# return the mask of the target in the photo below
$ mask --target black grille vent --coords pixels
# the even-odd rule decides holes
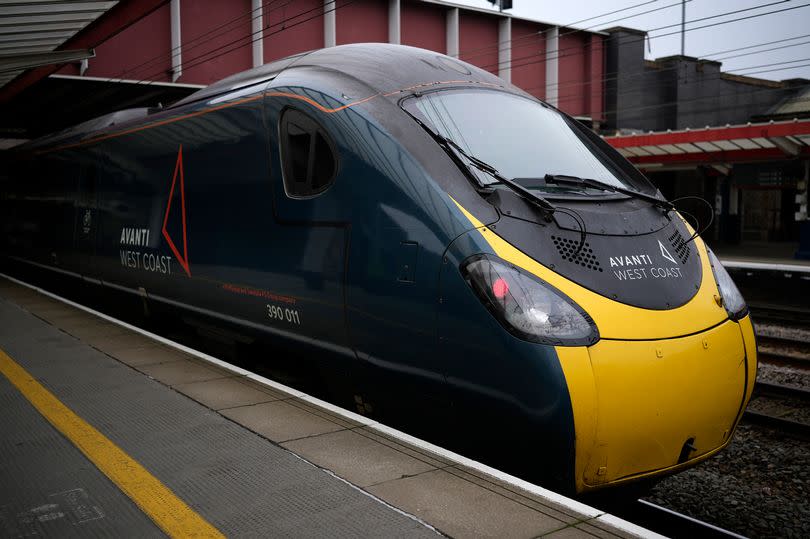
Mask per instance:
[[[554,236],[551,237],[562,259],[592,270],[602,272],[603,270],[597,258],[594,254],[588,242],[584,243],[581,250],[577,253],[580,244],[580,240],[575,240]]]
[[[669,240],[677,256],[680,260],[682,264],[685,264],[689,259],[691,252],[690,246],[686,242],[679,230],[676,229],[669,237]]]

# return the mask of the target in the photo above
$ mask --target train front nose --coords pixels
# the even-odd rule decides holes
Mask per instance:
[[[678,338],[654,340],[602,340],[587,348],[557,348],[567,381],[574,413],[576,437],[576,489],[581,492],[602,486],[659,474],[692,464],[713,454],[727,443],[744,408],[755,373],[755,348],[750,321],[746,318],[739,322],[728,321],[704,332]]]
[[[554,348],[559,364],[561,385],[567,389],[570,414],[555,409],[561,424],[573,420],[573,429],[557,429],[569,444],[566,458],[573,453],[573,488],[581,492],[670,473],[709,457],[727,444],[751,394],[756,374],[756,345],[745,303],[726,271],[698,237],[689,242],[685,231],[668,229],[647,235],[590,237],[584,244],[580,239],[541,233],[529,227],[525,238],[513,233],[514,245],[487,228],[480,231],[496,255],[470,256],[461,265],[462,275],[503,328],[520,339]],[[502,217],[497,231],[508,236],[511,222]],[[556,427],[548,421],[546,428],[552,432]]]

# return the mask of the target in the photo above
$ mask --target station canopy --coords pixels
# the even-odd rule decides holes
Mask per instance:
[[[61,62],[80,61],[93,56],[92,50],[84,49],[65,50],[60,47],[118,3],[117,1],[54,2],[40,1],[11,1],[0,3],[0,88],[11,82],[28,69]]]
[[[153,106],[178,100],[196,90],[200,86],[106,79],[56,75],[57,71],[67,63],[77,63],[94,57],[94,48],[166,4],[168,0],[1,0],[0,5],[0,150],[110,112],[132,107]]]
[[[729,126],[656,132],[605,137],[606,141],[642,170],[663,167],[678,167],[703,165],[717,167],[736,163],[786,160],[800,158],[810,158],[810,119],[782,121]]]

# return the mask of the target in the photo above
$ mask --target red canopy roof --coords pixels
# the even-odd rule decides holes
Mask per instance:
[[[632,162],[641,168],[662,165],[704,164],[713,165],[739,162],[768,161],[810,156],[810,120],[792,120],[792,121],[694,129],[605,137],[607,141]]]

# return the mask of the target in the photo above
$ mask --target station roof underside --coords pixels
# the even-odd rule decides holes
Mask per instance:
[[[0,87],[4,86],[16,78],[28,69],[61,61],[76,61],[93,56],[89,49],[64,50],[63,46],[75,36],[117,4],[117,0],[112,1],[94,0],[70,2],[51,0],[13,0],[0,4]]]
[[[151,107],[170,104],[197,90],[199,86],[63,76],[55,74],[63,65],[94,57],[93,49],[169,2],[169,0],[11,0],[0,2],[0,150],[17,144],[114,111],[135,107]]]
[[[788,121],[694,129],[605,137],[606,141],[632,162],[643,169],[664,166],[730,165],[734,163],[784,160],[800,158],[810,158],[810,120],[792,120]]]
[[[131,108],[166,106],[187,96],[203,87],[196,85],[101,79],[56,75],[51,75],[31,85],[11,102],[0,104],[0,148],[55,132],[87,120],[120,110]]]

